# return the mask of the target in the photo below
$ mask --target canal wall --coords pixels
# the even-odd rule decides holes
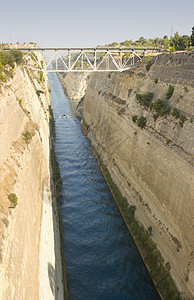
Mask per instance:
[[[50,154],[50,145],[51,141],[49,121],[51,117],[49,113],[50,96],[47,76],[37,71],[28,70],[15,64],[13,75],[5,81],[0,80],[0,204],[0,299],[63,299],[63,280],[61,263],[60,240],[58,216],[54,205],[56,192],[53,188],[53,179]],[[41,55],[37,54],[37,60],[42,61]]]
[[[145,229],[151,228],[151,239],[155,242],[163,257],[164,262],[184,299],[192,299],[194,292],[194,270],[193,247],[194,243],[193,226],[194,205],[193,174],[193,158],[194,140],[193,136],[194,100],[194,52],[188,53],[164,54],[143,62],[139,68],[120,73],[97,73],[92,75],[89,81],[84,99],[84,112],[82,125],[96,152],[107,168],[112,178],[130,205],[136,206],[135,216]],[[154,104],[148,105],[146,101],[149,97]],[[148,93],[154,93],[150,97]]]
[[[61,82],[65,93],[68,97],[69,99],[80,100],[84,97],[90,76],[91,73],[89,72],[72,72],[68,73],[58,73],[58,76]]]

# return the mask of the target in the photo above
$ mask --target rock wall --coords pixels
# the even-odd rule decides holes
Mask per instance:
[[[57,295],[63,300],[62,274],[60,256],[60,242],[57,217],[52,210],[50,164],[50,145],[49,112],[48,108],[50,101],[48,81],[45,74],[42,78],[39,73],[35,71],[28,71],[22,67],[16,66],[14,72],[14,77],[9,79],[6,83],[0,82],[0,204],[0,299],[57,299]],[[16,194],[18,204],[14,207],[7,197],[12,193]]]
[[[71,99],[77,100],[81,100],[84,97],[87,86],[88,80],[90,76],[90,73],[88,72],[76,72],[72,73],[66,73],[68,74],[62,73],[64,74],[59,73],[58,75],[64,89],[66,95]]]
[[[115,182],[130,204],[136,206],[136,218],[147,228],[152,225],[153,231],[152,236],[163,256],[166,263],[170,263],[172,276],[182,294],[185,299],[193,299],[194,291],[194,261],[193,257],[194,237],[193,231],[194,227],[194,180],[193,163],[194,145],[193,126],[194,110],[194,52],[189,53],[169,54],[163,54],[152,59],[152,66],[148,72],[144,62],[139,68],[120,73],[100,73],[92,74],[85,94],[83,123],[87,129],[87,135],[95,149],[102,158]],[[166,93],[170,84],[175,87],[174,92],[169,101],[171,108],[175,107],[188,118],[181,127],[179,120],[171,115],[161,116],[154,120],[154,112],[141,106],[137,101],[136,96],[137,92],[143,94],[150,92],[154,93],[153,101],[166,98]],[[147,120],[146,126],[142,129],[131,119],[135,115],[143,115]]]

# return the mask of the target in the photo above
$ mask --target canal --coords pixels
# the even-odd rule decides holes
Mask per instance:
[[[155,300],[160,299],[157,293],[146,269],[129,233],[106,183],[95,158],[92,153],[91,144],[82,133],[80,125],[80,120],[75,117],[75,111],[77,102],[69,99],[64,93],[62,86],[56,74],[49,74],[49,82],[51,90],[52,104],[56,129],[56,137],[55,148],[60,168],[61,175],[63,183],[61,209],[64,238],[64,248],[66,259],[67,273],[72,299],[77,300],[119,300],[128,299]]]

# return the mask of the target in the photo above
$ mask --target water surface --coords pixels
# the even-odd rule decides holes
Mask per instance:
[[[60,168],[63,184],[61,209],[64,234],[64,249],[66,257],[67,273],[71,295],[74,300],[107,300],[140,299],[155,300],[160,299],[155,289],[147,271],[129,233],[112,196],[98,166],[97,162],[92,153],[92,149],[90,143],[83,134],[80,127],[80,120],[75,118],[75,109],[77,102],[67,98],[59,81],[56,74],[49,74],[49,82],[51,90],[52,100],[52,104],[56,127],[56,141],[55,148]],[[63,112],[67,116],[62,116]]]

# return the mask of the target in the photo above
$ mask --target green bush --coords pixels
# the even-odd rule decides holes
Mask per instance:
[[[167,146],[171,141],[171,139],[167,139],[166,142]]]
[[[0,61],[0,71],[1,73],[4,69],[4,67],[2,63]]]
[[[1,81],[6,82],[7,80],[7,79],[4,75],[0,73],[0,80],[3,80]]]
[[[146,124],[146,117],[140,116],[137,120],[137,124],[140,128],[144,128]]]
[[[16,49],[12,49],[8,51],[1,51],[0,54],[0,62],[3,66],[10,65],[13,69],[14,67],[14,63],[19,64],[21,64],[23,61],[23,56],[22,52]]]
[[[8,195],[8,198],[10,202],[13,206],[15,208],[18,203],[18,199],[15,193],[12,193]]]
[[[188,89],[185,85],[184,88],[185,92],[188,92]]]
[[[166,99],[170,99],[171,98],[174,91],[174,86],[170,85],[169,84],[168,90],[166,94]]]
[[[170,53],[174,53],[176,50],[174,46],[173,45],[170,49]]]
[[[170,106],[166,101],[158,99],[159,100],[157,100],[151,104],[151,108],[153,108],[158,114],[158,115],[162,116],[168,113],[169,113],[170,109]]]
[[[132,116],[132,121],[135,123],[137,120],[138,116],[137,115],[133,115],[135,116]]]
[[[154,94],[150,92],[146,94],[138,94],[137,92],[136,97],[136,98],[141,105],[145,107],[150,107],[150,104],[153,98]]]
[[[36,93],[39,97],[41,95],[39,94],[44,94],[44,92],[40,90],[37,90]]]
[[[176,108],[174,108],[171,114],[173,116],[177,119],[179,118],[180,120],[179,124],[182,128],[184,123],[187,119],[186,116],[180,113],[180,111]]]
[[[29,144],[32,138],[32,134],[27,130],[26,131],[22,133],[23,138],[27,145],[28,144]]]
[[[186,116],[182,114],[181,113],[179,118],[180,120],[179,124],[182,128],[184,123],[187,119]]]
[[[180,113],[178,109],[176,108],[175,107],[171,113],[171,115],[175,117],[176,119],[180,117]]]
[[[13,78],[14,69],[13,71],[13,69],[7,70],[5,69],[4,71],[7,76]]]
[[[158,82],[158,78],[157,79],[156,77],[154,81],[156,85]]]

